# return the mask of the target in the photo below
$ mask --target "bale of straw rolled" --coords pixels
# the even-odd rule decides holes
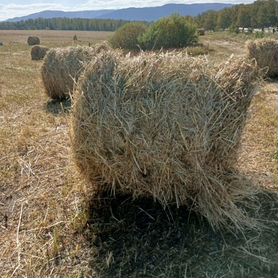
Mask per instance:
[[[44,85],[46,93],[50,98],[55,99],[63,99],[69,97],[75,83],[89,61],[95,56],[95,52],[93,48],[79,46],[79,47],[58,48],[49,50],[45,58],[41,70],[42,78]]]
[[[40,44],[40,40],[39,37],[35,36],[29,36],[27,40],[28,45],[32,46],[35,45],[39,45]]]
[[[78,79],[84,70],[87,64],[100,52],[109,50],[105,44],[97,44],[92,47],[83,47],[79,46],[75,47],[61,48],[51,49],[47,54],[44,60],[41,70],[42,78],[44,85],[46,93],[50,98],[55,99],[63,99],[69,97],[70,93]]]
[[[42,46],[36,45],[31,48],[31,59],[34,60],[42,60],[45,56],[47,52],[50,49],[44,46]]]
[[[259,67],[268,69],[267,70],[267,76],[272,77],[278,77],[278,41],[274,39],[258,39],[260,40],[251,41],[247,41],[246,45],[248,53],[248,57],[252,59],[255,58],[257,62]]]
[[[177,206],[188,205],[204,216],[215,227],[225,225],[230,221],[238,228],[250,221],[236,204],[247,196],[244,185],[234,182],[236,176],[233,170],[237,151],[248,108],[253,95],[253,88],[257,73],[256,66],[241,59],[232,59],[217,67],[211,67],[205,58],[186,57],[177,53],[157,54],[142,54],[133,58],[120,58],[111,51],[101,54],[89,65],[79,81],[74,94],[74,103],[71,124],[71,140],[74,160],[82,175],[98,190],[108,190],[132,193],[135,197],[142,195],[151,196],[160,201],[164,206],[174,202]]]

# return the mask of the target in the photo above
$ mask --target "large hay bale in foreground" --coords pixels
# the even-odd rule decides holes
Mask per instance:
[[[69,97],[75,83],[80,75],[83,71],[86,65],[95,55],[94,48],[84,47],[75,47],[61,48],[51,49],[47,54],[44,60],[41,71],[43,81],[47,95],[53,99],[63,99]]]
[[[27,40],[27,42],[29,46],[38,45],[40,44],[40,39],[38,37],[34,36],[29,36]]]
[[[261,40],[249,41],[246,44],[248,52],[248,57],[252,59],[255,58],[257,62],[259,67],[263,68],[267,68],[267,76],[272,77],[278,77],[278,41],[274,39],[259,39]]]
[[[237,151],[248,108],[252,98],[254,82],[257,72],[255,65],[241,60],[232,60],[215,68],[211,68],[205,59],[185,57],[176,53],[172,54],[142,54],[137,57],[121,59],[112,53],[106,53],[98,56],[87,68],[78,85],[74,94],[74,107],[72,116],[71,137],[74,159],[83,176],[99,190],[130,192],[135,196],[145,195],[153,197],[165,205],[175,202],[177,206],[188,205],[206,217],[211,224],[217,227],[231,222],[238,227],[248,223],[248,219],[236,203],[243,201],[245,189],[243,184],[235,183],[236,177],[233,170]]]
[[[31,59],[34,60],[42,60],[45,56],[47,52],[49,49],[49,48],[42,46],[36,45],[31,48]]]

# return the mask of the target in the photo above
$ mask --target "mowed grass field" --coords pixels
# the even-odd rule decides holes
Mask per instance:
[[[259,87],[252,104],[241,148],[238,166],[242,174],[251,178],[251,182],[273,193],[261,194],[258,199],[259,209],[249,211],[266,227],[259,231],[247,231],[243,234],[234,234],[227,231],[214,231],[201,219],[184,208],[178,209],[169,207],[165,210],[151,199],[140,199],[133,201],[130,196],[93,196],[89,186],[81,179],[72,164],[68,132],[69,128],[70,103],[51,102],[45,94],[40,74],[41,61],[31,61],[30,48],[26,43],[28,35],[38,35],[43,45],[53,47],[74,45],[73,36],[78,35],[78,44],[85,45],[107,40],[112,33],[98,32],[51,31],[0,31],[0,39],[4,44],[0,50],[0,277],[177,277],[253,277],[278,277],[278,248],[277,123],[277,100],[278,81],[268,81]],[[204,36],[200,40],[211,49],[207,57],[213,62],[223,61],[231,55],[245,55],[244,44],[247,37],[216,33]]]
[[[22,48],[26,44],[28,36],[37,36],[41,39],[41,44],[50,47],[60,47],[65,46],[74,45],[73,38],[77,34],[78,44],[87,45],[90,43],[94,43],[103,41],[108,39],[113,33],[111,32],[103,32],[81,31],[65,31],[43,30],[0,30],[0,38],[2,42],[6,45],[10,46],[14,46],[16,45]]]

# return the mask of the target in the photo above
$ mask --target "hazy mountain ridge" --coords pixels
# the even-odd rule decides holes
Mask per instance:
[[[114,19],[118,20],[120,19],[124,20],[137,21],[153,21],[158,19],[162,17],[168,16],[174,13],[177,13],[184,16],[196,16],[200,14],[209,10],[214,10],[216,11],[231,7],[233,4],[217,3],[202,3],[198,4],[167,4],[162,6],[154,7],[133,8],[129,8],[114,10],[105,10],[83,11],[43,11],[25,16],[9,19],[6,21],[15,22],[25,20],[41,18],[77,18],[100,19]]]
[[[12,18],[5,21],[14,22],[25,20],[42,18],[46,19],[55,18],[86,18],[90,19],[95,18],[99,18],[116,10],[107,10],[87,11],[69,11],[49,10],[39,12],[35,13],[25,16]]]

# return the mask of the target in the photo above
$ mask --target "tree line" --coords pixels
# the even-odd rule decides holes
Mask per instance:
[[[258,0],[251,4],[243,4],[232,6],[231,8],[227,8],[220,11],[209,11],[197,16],[196,20],[198,24],[198,26],[203,28],[206,30],[223,30],[228,29],[235,30],[240,27],[245,28],[255,28],[278,27],[278,4],[277,0]]]
[[[116,30],[125,24],[129,22],[124,20],[94,19],[84,19],[76,18],[72,19],[68,18],[55,18],[47,19],[40,18],[36,19],[31,19],[22,21],[14,22],[0,22],[0,30],[13,30],[11,29],[20,30],[45,30],[43,29],[52,30],[70,30],[91,31],[114,31]]]

